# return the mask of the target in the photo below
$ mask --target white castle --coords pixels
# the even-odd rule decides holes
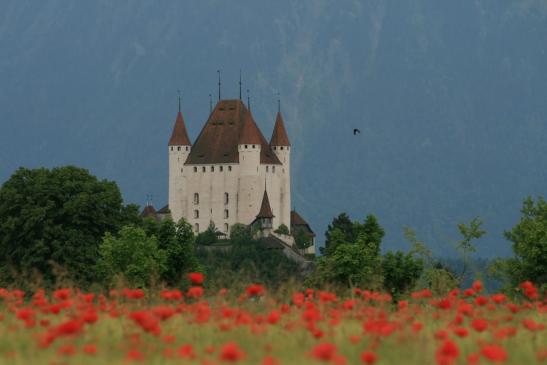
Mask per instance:
[[[292,236],[273,233],[279,226],[284,225],[294,234],[296,229],[302,229],[313,240],[315,235],[306,221],[297,212],[291,210],[291,174],[290,163],[291,147],[280,110],[277,114],[274,128],[269,143],[265,138],[256,123],[250,110],[239,100],[219,100],[195,141],[191,143],[180,107],[168,145],[169,165],[169,190],[168,205],[156,213],[151,204],[145,208],[143,215],[160,216],[170,214],[174,222],[184,218],[191,224],[196,233],[206,230],[212,222],[223,235],[229,236],[231,226],[237,223],[258,226],[262,238],[271,237],[282,241],[286,245],[291,246],[295,244]],[[313,245],[304,252],[314,253],[315,249]]]

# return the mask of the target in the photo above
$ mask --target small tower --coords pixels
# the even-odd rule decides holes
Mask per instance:
[[[271,209],[266,189],[264,192],[261,205],[260,210],[252,224],[252,226],[258,228],[258,238],[263,238],[268,237],[271,233],[273,229],[273,220],[274,216]]]
[[[180,110],[180,99],[179,102],[179,109],[171,137],[168,144],[169,164],[169,207],[173,219],[177,219],[183,216],[184,209],[183,204],[186,184],[183,180],[183,174],[184,164],[191,150],[191,144],[188,135],[183,116]]]
[[[280,111],[278,111],[270,143],[271,148],[278,158],[282,165],[280,177],[281,188],[279,205],[280,207],[280,212],[279,223],[285,224],[288,227],[290,227],[291,194],[290,162],[290,147],[291,147],[282,116]]]

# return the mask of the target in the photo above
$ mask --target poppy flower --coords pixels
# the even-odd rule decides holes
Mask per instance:
[[[245,358],[245,354],[239,347],[235,342],[231,342],[224,344],[221,348],[219,356],[219,357],[221,361],[234,362],[236,362]]]
[[[362,352],[360,357],[363,364],[371,365],[375,363],[377,359],[377,357],[375,353],[370,351],[366,351]]]
[[[337,349],[335,345],[331,343],[322,343],[315,346],[314,346],[310,354],[314,358],[318,360],[327,362],[332,360],[336,357],[337,353]]]
[[[492,344],[484,346],[481,350],[481,354],[487,359],[492,362],[505,362],[507,359],[507,353],[503,347],[497,344]]]
[[[202,285],[204,281],[204,275],[201,273],[197,272],[193,272],[188,274],[188,277],[192,284],[193,285]]]

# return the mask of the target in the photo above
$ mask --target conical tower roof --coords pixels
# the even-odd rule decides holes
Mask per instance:
[[[272,211],[270,205],[268,197],[266,190],[265,189],[264,193],[260,210],[256,218],[273,218],[274,216]]]
[[[252,116],[251,112],[249,110],[243,122],[243,126],[239,138],[238,144],[261,144],[261,133]]]
[[[182,113],[179,111],[176,119],[172,134],[169,141],[168,146],[180,145],[191,146],[191,143],[187,131]]]
[[[271,146],[290,146],[289,139],[285,128],[282,116],[280,112],[278,112],[276,118],[275,124],[272,135],[270,143]]]

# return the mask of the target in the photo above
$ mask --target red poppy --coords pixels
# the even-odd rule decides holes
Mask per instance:
[[[490,361],[493,362],[505,362],[507,359],[507,353],[503,347],[497,344],[492,344],[484,346],[481,350],[481,354]]]
[[[201,273],[197,272],[193,272],[188,274],[189,279],[193,285],[202,285],[204,281],[204,275]]]
[[[330,343],[322,343],[313,347],[312,351],[311,352],[311,356],[318,360],[323,361],[329,361],[333,360],[336,356],[337,354],[337,350],[336,346]]]
[[[221,347],[220,354],[219,356],[221,361],[236,362],[245,358],[245,353],[241,350],[237,344],[233,342],[230,342],[225,344]]]
[[[370,351],[365,351],[361,353],[361,362],[364,364],[370,365],[375,363],[377,359],[377,357],[375,353]]]

